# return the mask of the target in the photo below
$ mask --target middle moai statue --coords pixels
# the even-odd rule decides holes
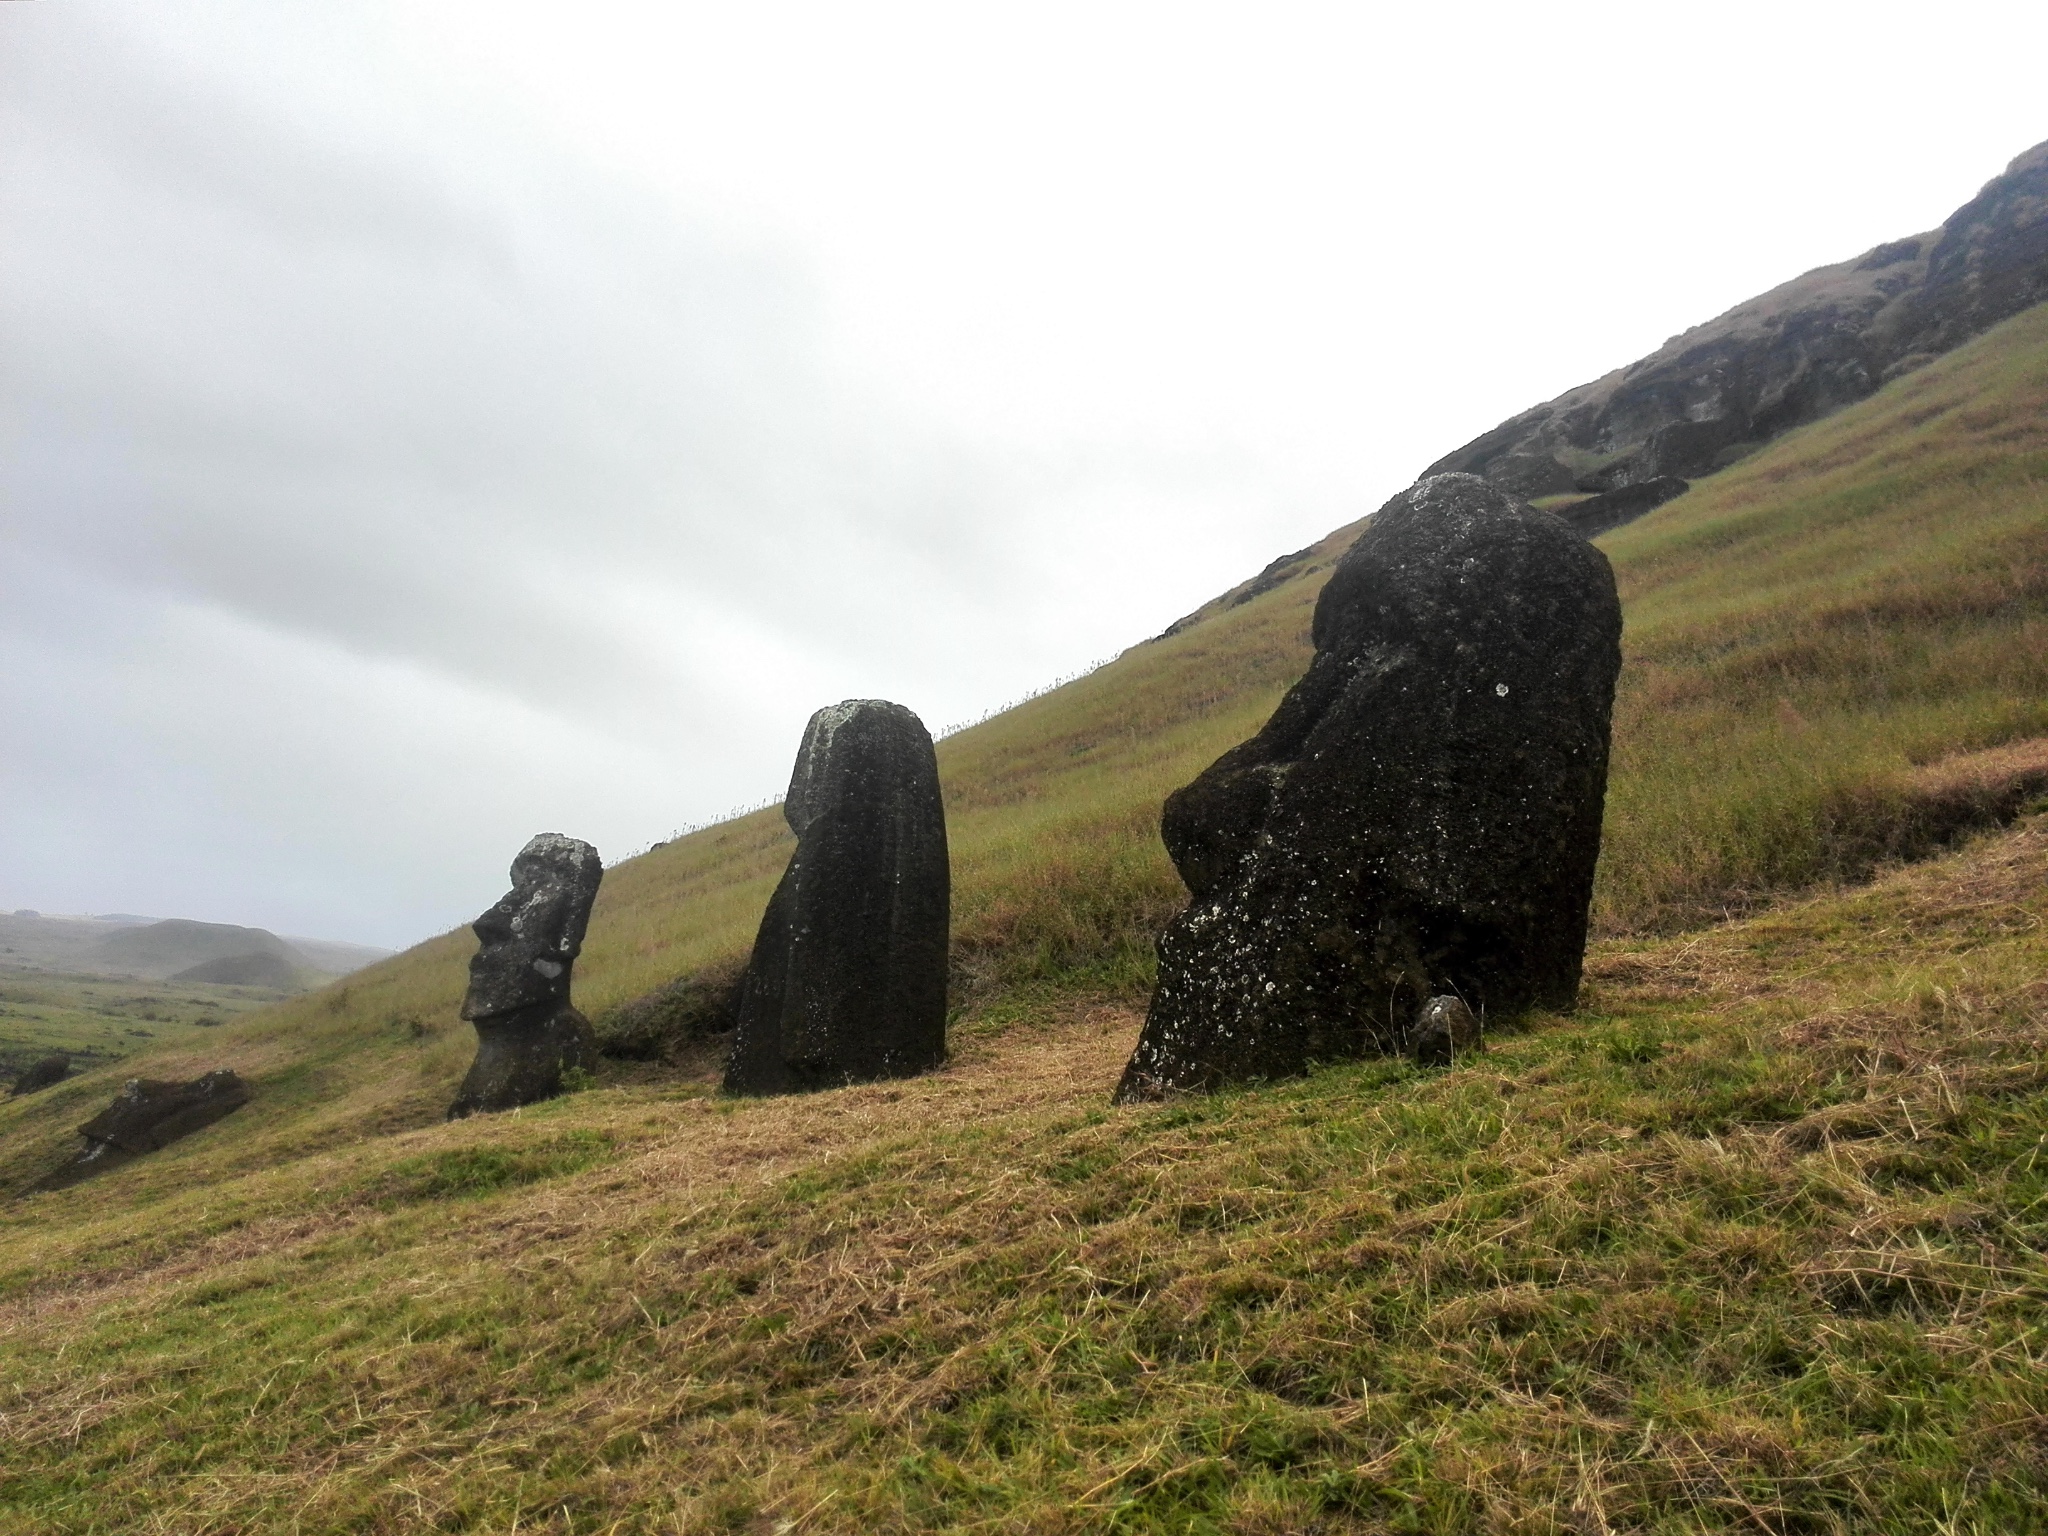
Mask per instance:
[[[743,987],[725,1086],[730,1092],[769,1095],[916,1074],[944,1060],[951,873],[933,740],[915,714],[903,706],[879,700],[852,700],[817,711],[808,724],[785,802],[784,815],[797,836],[797,848],[766,910]]]
[[[1382,508],[1338,564],[1315,607],[1311,665],[1261,731],[1166,800],[1161,835],[1193,898],[1160,939],[1158,989],[1117,1095],[1122,1100],[1297,1073],[1314,1063],[1410,1048],[1446,1056],[1454,1046],[1416,1038],[1425,1004],[1439,996],[1462,1000],[1480,1019],[1575,1002],[1600,838],[1622,617],[1607,558],[1562,522],[1467,474],[1422,480]]]

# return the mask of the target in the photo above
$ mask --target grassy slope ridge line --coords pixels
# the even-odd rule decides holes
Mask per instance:
[[[1866,874],[1882,858],[1919,855],[1952,828],[1915,769],[1941,758],[2048,731],[2048,307],[2038,307],[1833,418],[1803,429],[1600,542],[1614,561],[1628,624],[1597,915],[1606,931],[1695,920],[1785,889]]]

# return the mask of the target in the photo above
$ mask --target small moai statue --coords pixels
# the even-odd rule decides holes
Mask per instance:
[[[481,943],[470,964],[470,980],[460,1016],[475,1025],[479,1039],[478,1053],[448,1112],[450,1119],[530,1104],[560,1094],[565,1070],[593,1070],[598,1054],[590,1023],[570,1004],[571,976],[602,876],[602,860],[590,844],[552,832],[534,836],[511,866],[512,890],[471,925]]]
[[[913,711],[885,700],[852,700],[817,711],[806,730],[783,809],[798,845],[764,916],[742,990],[725,1087],[729,1092],[771,1095],[916,1074],[944,1061],[950,880],[944,812],[932,739]]]

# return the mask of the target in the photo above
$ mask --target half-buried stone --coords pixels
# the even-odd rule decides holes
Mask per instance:
[[[594,1070],[598,1053],[590,1024],[570,1003],[572,973],[602,876],[601,859],[592,845],[555,833],[542,833],[524,847],[511,866],[512,890],[471,925],[481,944],[470,964],[470,982],[460,1015],[476,1026],[478,1053],[447,1114],[450,1119],[531,1104],[562,1093],[564,1072]]]
[[[14,1083],[10,1096],[20,1096],[40,1091],[64,1080],[72,1072],[69,1054],[60,1052],[44,1056],[22,1071]]]
[[[752,1094],[792,1092],[915,1074],[944,1060],[950,881],[946,831],[933,742],[918,717],[903,706],[879,700],[852,700],[816,712],[807,727],[783,809],[798,845],[764,916],[742,990],[725,1084],[728,1091]]]
[[[1121,1101],[1301,1072],[1314,1063],[1408,1048],[1430,998],[1461,997],[1483,1020],[1576,1000],[1604,799],[1622,616],[1607,558],[1562,522],[1467,474],[1445,474],[1422,481],[1381,508],[1337,566],[1314,611],[1312,664],[1258,735],[1227,754],[1166,802],[1161,835],[1193,898],[1160,939],[1159,986],[1117,1096]]]

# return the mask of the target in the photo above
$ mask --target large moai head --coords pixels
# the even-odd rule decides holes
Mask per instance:
[[[736,1092],[771,1093],[905,1075],[943,1060],[950,883],[944,816],[932,739],[913,711],[883,700],[852,700],[817,711],[807,726],[783,809],[798,845],[764,916],[742,992],[726,1086]]]
[[[1193,898],[1160,940],[1160,982],[1119,1097],[1298,1073],[1312,1062],[1404,1048],[1428,999],[1453,995],[1483,1016],[1573,1004],[1579,979],[1604,800],[1612,701],[1620,660],[1621,611],[1606,557],[1563,523],[1466,474],[1426,479],[1383,506],[1340,562],[1317,602],[1312,664],[1263,729],[1166,801],[1161,835]]]
[[[590,844],[555,833],[541,833],[530,840],[511,865],[512,889],[471,925],[481,944],[470,964],[470,983],[460,1014],[471,1022],[568,1002],[573,964],[581,947],[602,875],[600,855]]]

